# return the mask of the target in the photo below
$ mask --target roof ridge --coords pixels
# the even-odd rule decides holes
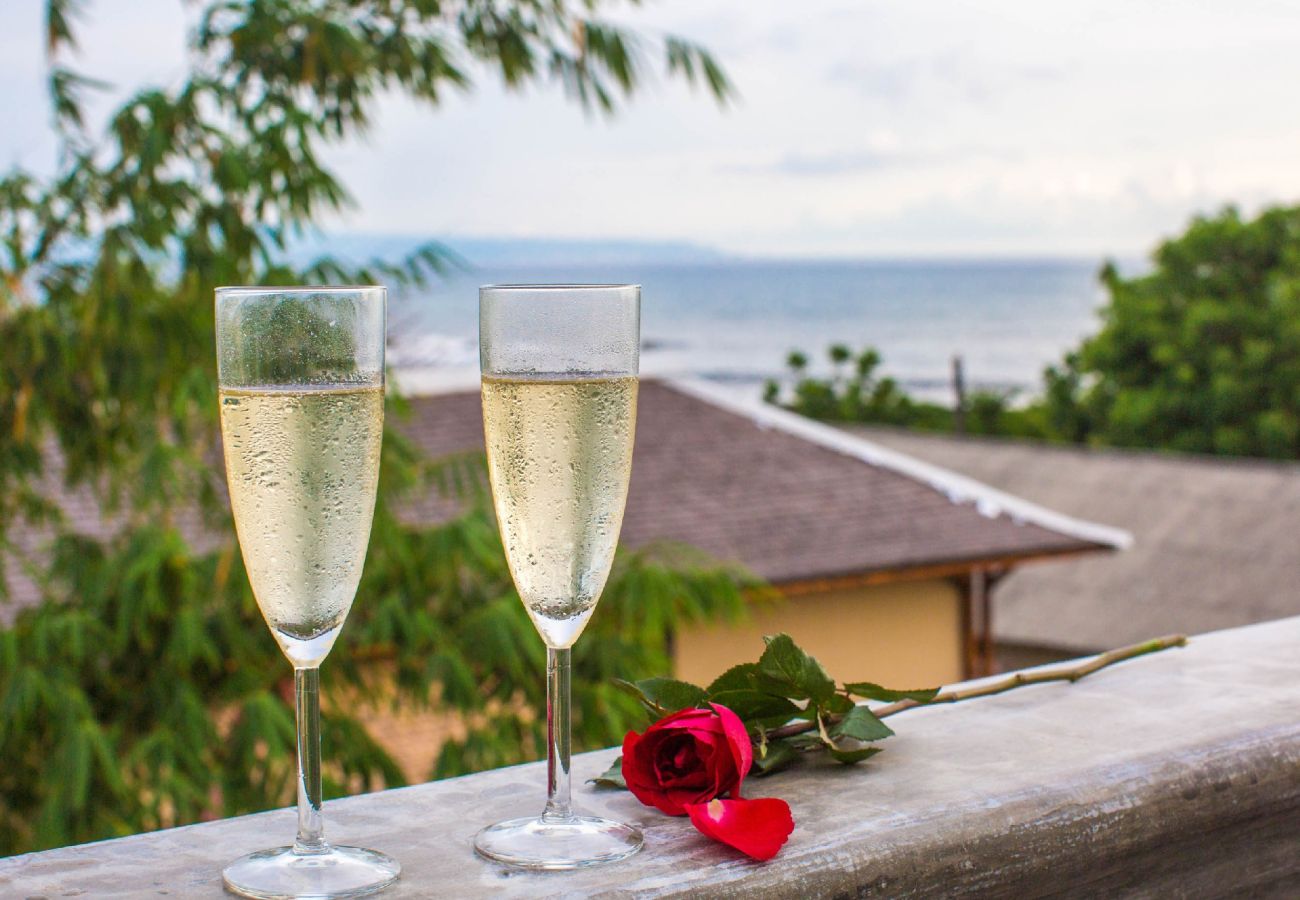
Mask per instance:
[[[1205,452],[1193,452],[1156,448],[1082,444],[1071,442],[1061,442],[1015,435],[956,433],[923,430],[872,422],[844,422],[834,428],[870,440],[857,431],[879,431],[910,439],[956,444],[981,445],[1003,448],[1020,448],[1059,454],[1096,458],[1132,459],[1140,461],[1195,466],[1284,471],[1300,469],[1300,459],[1221,455]]]
[[[1052,531],[1115,549],[1125,549],[1133,544],[1133,535],[1126,530],[1072,517],[1000,490],[969,477],[883,446],[867,439],[758,400],[743,399],[732,392],[700,378],[662,378],[657,380],[670,388],[749,419],[759,427],[776,429],[876,467],[892,471],[925,484],[943,494],[954,504],[972,503],[979,513],[990,518],[1005,515],[1013,520],[1029,522]]]

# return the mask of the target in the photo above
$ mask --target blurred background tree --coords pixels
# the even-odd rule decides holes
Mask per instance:
[[[1183,234],[1158,246],[1148,272],[1126,278],[1112,261],[1101,268],[1100,279],[1109,296],[1099,332],[1045,371],[1041,395],[1017,407],[1012,393],[986,390],[970,394],[963,426],[967,433],[1197,453],[1290,459],[1300,458],[1300,207],[1275,207],[1246,222],[1234,208],[1194,220]],[[894,379],[876,375],[881,357],[870,348],[857,355],[853,373],[843,371],[851,356],[846,346],[829,347],[830,378],[809,375],[807,355],[797,350],[787,358],[792,386],[784,405],[802,414],[824,420],[883,424],[937,431],[956,431],[956,419],[950,406],[913,399]],[[768,402],[782,402],[782,385],[770,380],[763,391]]]
[[[295,268],[285,250],[323,215],[348,205],[347,190],[321,161],[322,147],[364,133],[381,93],[400,92],[431,106],[480,77],[499,77],[510,89],[552,80],[585,109],[610,114],[642,84],[657,54],[668,75],[699,84],[720,103],[732,94],[721,68],[703,49],[677,37],[649,40],[602,21],[603,0],[209,0],[198,5],[185,76],[176,87],[139,89],[112,111],[101,134],[83,100],[101,85],[68,66],[80,1],[48,0],[49,93],[61,150],[52,176],[12,170],[0,185],[0,562],[19,566],[40,588],[43,600],[0,631],[0,853],[11,853],[257,810],[292,801],[293,713],[285,688],[290,671],[261,621],[245,577],[225,506],[217,442],[212,290],[216,285],[348,282],[417,285],[435,276],[447,257],[432,245],[399,262],[351,266],[327,258]],[[379,505],[359,600],[323,681],[347,702],[326,703],[327,790],[334,793],[402,783],[402,772],[348,712],[358,697],[430,705],[464,714],[468,732],[445,747],[436,768],[441,775],[516,762],[542,753],[542,648],[513,591],[475,461],[429,462],[391,426],[385,437]],[[637,678],[667,670],[666,636],[674,622],[738,614],[746,579],[737,573],[624,553],[587,639],[575,650],[576,745],[613,744],[639,716],[633,700],[609,687],[610,676]],[[444,527],[420,528],[401,517],[403,495],[459,483],[467,512]],[[106,540],[79,534],[53,499],[58,485],[87,488],[116,524]],[[50,543],[17,540],[48,528]],[[389,422],[400,419],[401,400],[391,399]]]
[[[1101,279],[1110,296],[1100,332],[1047,373],[1044,404],[1051,421],[1066,439],[1113,445],[1229,455],[1292,458],[1300,457],[1300,208],[1272,208],[1247,222],[1231,207],[1216,216],[1196,219],[1183,235],[1162,244],[1154,254],[1150,272],[1126,279],[1112,263],[1103,268]]]
[[[847,346],[837,344],[828,348],[827,357],[831,365],[830,377],[819,377],[808,373],[808,357],[801,351],[793,351],[787,359],[791,383],[788,397],[783,398],[781,384],[769,379],[764,388],[764,399],[809,417],[829,421],[886,425],[932,431],[958,431],[958,419],[952,407],[911,397],[895,378],[879,374],[883,358],[875,348],[868,347],[855,354]],[[1016,408],[1011,405],[1013,394],[1005,391],[979,390],[966,397],[967,409],[960,429],[967,433],[985,435],[1009,435],[1023,437],[1048,437],[1049,433],[1042,421],[1042,413],[1037,407]]]

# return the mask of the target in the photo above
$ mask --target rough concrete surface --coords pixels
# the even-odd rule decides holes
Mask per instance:
[[[909,711],[890,721],[899,734],[883,743],[886,751],[859,767],[811,766],[748,784],[749,796],[782,795],[792,806],[797,828],[779,857],[765,864],[749,862],[696,833],[688,823],[640,806],[628,793],[576,789],[581,808],[634,822],[646,831],[645,851],[622,864],[572,873],[517,873],[480,860],[471,851],[473,833],[484,824],[537,810],[542,802],[544,768],[534,764],[328,803],[329,838],[383,850],[402,860],[404,877],[384,898],[468,897],[704,897],[1135,896],[1139,897],[1300,896],[1300,617],[1197,637],[1186,648],[1126,662],[1074,684],[1047,684],[954,706]],[[242,853],[286,842],[294,829],[293,812],[279,811],[0,860],[0,897],[220,897],[222,865]],[[616,753],[610,749],[575,759],[575,785],[604,768]]]

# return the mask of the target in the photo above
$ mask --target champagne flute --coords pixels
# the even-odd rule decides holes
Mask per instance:
[[[480,338],[483,415],[490,480],[497,518],[514,582],[530,617],[547,646],[548,796],[542,816],[513,819],[480,830],[474,843],[479,854],[510,865],[536,869],[568,869],[621,860],[642,848],[642,833],[627,824],[573,813],[570,782],[570,651],[590,617],[607,580],[621,528],[631,464],[638,384],[640,288],[634,285],[502,285],[480,289]]]
[[[294,669],[297,725],[297,838],[292,845],[251,853],[229,864],[222,876],[231,891],[253,898],[353,897],[379,890],[399,877],[400,864],[378,851],[326,843],[322,811],[319,693],[319,666],[332,647],[351,608],[366,553],[376,496],[383,425],[386,293],[383,287],[231,288],[216,291],[216,333],[221,423],[230,500],[246,569],[265,621]]]

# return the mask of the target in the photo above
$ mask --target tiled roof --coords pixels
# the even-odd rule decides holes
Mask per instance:
[[[691,545],[719,559],[738,562],[770,581],[784,582],[918,568],[947,563],[1014,559],[1110,548],[1122,542],[1124,536],[1083,522],[1044,527],[1033,516],[1055,523],[1050,512],[1019,507],[1016,500],[967,482],[942,483],[943,472],[928,480],[863,460],[874,448],[862,440],[838,447],[844,436],[822,425],[827,438],[792,433],[790,413],[735,410],[680,385],[645,379],[640,390],[637,436],[622,540],[633,547],[666,540]],[[410,418],[401,427],[432,456],[483,448],[478,392],[471,391],[412,398]],[[415,517],[427,521],[446,518],[455,508],[445,499],[432,494],[414,507]]]
[[[880,428],[853,428],[853,434],[1075,515],[1097,518],[1129,529],[1137,538],[1130,552],[1018,569],[994,591],[994,635],[1000,641],[1079,651],[1103,649],[1170,632],[1197,633],[1300,615],[1300,540],[1300,463],[1178,455],[1146,451],[1103,450],[987,438],[943,436]]]

